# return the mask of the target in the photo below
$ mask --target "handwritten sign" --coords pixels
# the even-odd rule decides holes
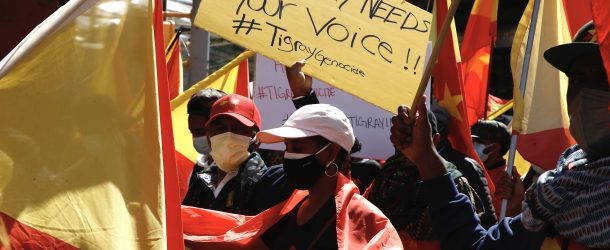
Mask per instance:
[[[386,111],[314,78],[313,87],[320,102],[330,104],[337,107],[346,113],[353,127],[356,137],[362,144],[362,151],[355,155],[357,157],[377,159],[386,159],[395,152],[389,140],[392,113]],[[253,98],[261,114],[263,129],[268,129],[281,126],[295,110],[292,100],[293,95],[289,87],[283,65],[265,57],[258,55],[256,61],[256,79],[253,91]],[[284,146],[281,142],[276,144],[262,144],[262,148],[277,150],[284,150]]]
[[[394,113],[399,104],[412,102],[422,75],[427,42],[431,26],[431,14],[407,2],[398,0],[213,0],[203,0],[195,19],[195,25],[206,29],[242,46],[271,58],[285,65],[289,65],[298,60],[304,59],[308,62],[304,72],[386,110]]]

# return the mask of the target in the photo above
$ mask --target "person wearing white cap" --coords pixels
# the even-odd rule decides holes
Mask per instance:
[[[262,235],[262,239],[270,249],[287,249],[291,247],[298,249],[333,249],[360,246],[369,246],[380,245],[401,247],[400,240],[394,228],[381,211],[361,196],[356,186],[339,171],[339,167],[347,158],[355,140],[353,129],[346,115],[339,109],[327,104],[312,104],[303,107],[294,112],[281,127],[262,131],[257,134],[258,140],[264,143],[273,143],[284,142],[286,148],[283,165],[287,181],[297,189],[294,195],[307,189],[308,195]]]

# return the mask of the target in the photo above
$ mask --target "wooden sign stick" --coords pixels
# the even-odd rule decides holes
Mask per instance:
[[[416,106],[419,102],[426,88],[427,83],[431,75],[433,67],[436,63],[438,57],[443,43],[447,33],[461,0],[453,0],[444,21],[438,36],[435,42],[430,58],[427,63],[425,68],[424,73],[419,84],[415,97],[411,106],[409,117],[414,117],[416,109]]]

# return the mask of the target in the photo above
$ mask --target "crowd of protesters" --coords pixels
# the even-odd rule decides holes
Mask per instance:
[[[195,149],[200,153],[189,180],[184,206],[252,216],[287,202],[297,196],[302,197],[277,215],[272,225],[264,225],[257,236],[265,248],[274,249],[402,248],[407,249],[540,249],[544,241],[551,239],[558,242],[562,249],[610,249],[610,91],[598,44],[587,35],[595,28],[590,22],[578,32],[573,42],[551,48],[544,53],[547,61],[568,76],[569,82],[566,98],[570,117],[570,132],[578,144],[567,149],[558,159],[556,169],[544,172],[533,165],[523,178],[515,169],[510,176],[505,156],[509,150],[511,134],[507,125],[499,121],[479,121],[472,128],[472,143],[483,165],[454,149],[448,138],[450,121],[448,112],[433,104],[430,109],[424,104],[426,97],[414,107],[400,106],[392,120],[391,135],[387,142],[394,146],[395,153],[381,165],[378,161],[351,157],[361,146],[346,115],[336,107],[320,103],[312,89],[312,79],[301,71],[306,61],[299,61],[286,69],[289,84],[294,96],[295,111],[280,127],[261,131],[261,118],[256,106],[250,98],[206,88],[192,96],[188,104],[189,124]],[[259,154],[259,143],[283,143],[286,147],[279,165],[271,164]],[[502,200],[507,200],[506,218],[499,220]],[[485,172],[496,189],[492,194]]]

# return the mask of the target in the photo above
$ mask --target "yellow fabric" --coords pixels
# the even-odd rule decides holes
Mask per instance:
[[[12,159],[14,170],[5,187],[0,189],[0,211],[36,229],[83,249],[165,249],[163,170],[160,140],[152,21],[153,1],[105,1],[71,0],[55,14],[55,22],[46,22],[24,42],[33,46],[20,46],[17,55],[9,60],[10,69],[1,71],[0,86],[0,149]]]
[[[540,249],[541,250],[560,250],[561,248],[557,242],[554,238],[545,238],[545,240],[542,245]]]
[[[530,0],[522,17],[515,35],[511,52],[511,68],[513,73],[514,89],[514,118],[513,129],[523,134],[529,134],[557,128],[565,128],[569,126],[565,97],[567,89],[567,77],[548,63],[543,57],[544,51],[551,47],[571,41],[563,7],[562,0],[541,0],[540,7],[527,79],[525,96],[521,96],[519,88],[523,62],[530,22],[532,14],[534,0]]]
[[[517,151],[515,151],[515,154],[514,165],[516,168],[518,173],[522,176],[524,176],[529,170],[531,166],[531,163],[524,159],[522,155]],[[507,152],[503,157],[504,159],[508,159],[509,157],[509,152]]]
[[[171,44],[170,43],[175,35],[176,34],[175,30],[176,26],[174,21],[170,20],[163,22],[163,30],[164,42],[164,46],[167,47]]]
[[[245,51],[226,65],[191,87],[173,100],[171,101],[172,113],[172,118],[175,146],[176,150],[189,159],[194,160],[198,157],[198,153],[193,147],[192,135],[188,129],[188,122],[187,105],[192,95],[206,88],[214,88],[223,91],[228,94],[234,93],[236,87],[239,65],[244,60],[256,54],[251,51]]]

